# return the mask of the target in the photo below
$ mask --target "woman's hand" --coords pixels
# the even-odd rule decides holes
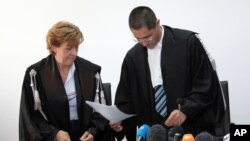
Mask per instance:
[[[121,132],[123,129],[123,125],[122,127],[121,122],[113,123],[110,122],[109,124],[111,128],[117,132]]]

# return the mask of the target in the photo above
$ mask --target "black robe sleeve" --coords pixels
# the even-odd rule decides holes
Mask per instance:
[[[34,105],[33,94],[30,85],[29,69],[27,69],[25,75],[22,87],[21,99],[20,106],[19,125],[19,140],[22,141],[41,141],[45,140],[50,141],[54,141],[55,136],[58,131],[46,121],[39,111],[35,111],[34,109]]]
[[[188,51],[189,59],[188,61],[189,65],[189,70],[187,75],[190,76],[187,84],[189,84],[187,87],[188,92],[185,97],[181,110],[190,118],[193,120],[212,123],[217,122],[220,118],[223,111],[223,104],[221,91],[219,81],[215,70],[212,65],[208,56],[203,46],[198,38],[194,34],[188,39],[188,43],[189,53]]]
[[[115,105],[121,110],[126,113],[131,114],[135,114],[134,107],[133,99],[132,94],[133,93],[128,90],[131,90],[130,85],[134,80],[131,80],[134,78],[129,75],[130,74],[132,74],[133,66],[129,65],[132,61],[130,57],[127,55],[124,60],[122,66],[121,72],[120,81],[117,88],[115,100]],[[122,123],[124,130],[118,135],[121,139],[121,135],[124,134],[127,138],[128,141],[131,141],[136,139],[135,132],[136,134],[136,125],[137,127],[136,116],[132,117],[123,121],[122,122]]]
[[[123,62],[121,72],[120,81],[117,88],[115,100],[115,106],[116,104],[119,108],[121,110],[126,113],[131,114],[135,114],[133,103],[132,95],[132,93],[128,91],[131,90],[130,85],[133,78],[129,76],[133,72],[129,71],[131,70],[133,66],[128,64],[131,64],[130,60],[128,56],[126,56]]]

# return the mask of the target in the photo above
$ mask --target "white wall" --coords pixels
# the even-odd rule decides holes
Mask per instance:
[[[250,106],[250,91],[249,87],[250,81],[250,62],[249,38],[250,28],[250,2],[246,0],[191,0],[187,1],[183,0],[156,0],[152,1],[148,0],[121,1],[115,0],[50,0],[10,0],[6,1],[0,0],[0,63],[1,67],[0,72],[1,76],[0,83],[0,140],[5,140],[14,141],[18,140],[18,122],[20,95],[22,82],[25,70],[29,65],[38,61],[49,54],[46,49],[45,38],[47,31],[53,24],[59,20],[67,20],[72,22],[79,26],[84,33],[85,39],[79,50],[79,56],[86,58],[102,66],[102,78],[104,82],[111,82],[113,95],[115,93],[116,87],[119,79],[121,63],[126,52],[134,43],[128,27],[128,15],[133,8],[140,5],[146,5],[151,7],[156,13],[162,24],[167,24],[173,27],[184,28],[198,32],[207,48],[216,61],[220,80],[229,80],[229,85],[231,116],[231,120],[238,124],[249,124],[250,110],[248,109]]]

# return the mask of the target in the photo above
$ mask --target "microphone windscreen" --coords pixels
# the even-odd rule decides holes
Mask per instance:
[[[173,136],[177,133],[181,134],[179,135],[182,136],[184,132],[183,128],[180,126],[175,126],[171,128],[170,128],[168,132],[168,136],[171,137],[175,137]]]
[[[140,127],[139,127],[136,134],[137,138],[140,138],[138,137],[145,139],[146,139],[148,132],[150,127],[146,124],[144,124]]]
[[[193,135],[191,134],[184,134],[182,138],[182,141],[196,141]]]
[[[166,141],[167,139],[167,129],[161,125],[160,124],[156,124],[152,126],[149,130],[146,141]]]
[[[207,132],[203,132],[199,133],[197,136],[196,134],[195,141],[218,141],[218,139],[209,133]]]

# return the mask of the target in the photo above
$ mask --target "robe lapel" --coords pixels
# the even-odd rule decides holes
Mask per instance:
[[[163,29],[165,30],[163,39],[162,44],[161,61],[161,65],[162,73],[163,75],[165,71],[166,71],[168,75],[166,76],[171,76],[170,72],[167,70],[170,70],[173,63],[172,60],[173,62],[173,42],[172,38],[173,39],[171,35],[169,30],[167,28]],[[169,68],[167,69],[166,70],[166,65]]]
[[[47,101],[51,101],[47,104],[49,104],[51,114],[53,115],[54,113],[55,117],[61,117],[61,121],[64,122],[69,120],[69,110],[68,101],[65,89],[64,90],[64,85],[59,73],[55,60],[52,56],[49,56],[46,61],[45,63],[45,67],[42,68],[40,72],[40,76],[42,81],[42,84],[44,88],[44,94],[46,95]]]
[[[163,39],[162,45],[161,60],[161,68],[163,83],[164,88],[167,95],[167,106],[168,108],[167,117],[174,108],[172,105],[176,105],[174,101],[175,101],[173,95],[171,87],[172,84],[171,79],[173,78],[171,78],[173,74],[171,73],[175,72],[171,70],[174,70],[173,64],[174,60],[173,51],[173,42],[172,38],[169,38],[168,34],[168,30],[167,32],[165,27],[165,35]],[[170,107],[171,106],[173,107]]]
[[[92,71],[92,73],[84,70],[80,70],[78,76],[79,74],[80,86],[82,91],[83,91],[82,95],[83,95],[84,100],[93,101],[94,99],[95,94],[93,93],[95,88],[95,75]]]
[[[82,113],[81,109],[83,106],[83,101],[82,103],[83,99],[83,94],[81,93],[83,93],[80,83],[81,85],[79,78],[79,74],[77,68],[76,69],[74,74],[75,84],[76,91],[77,97],[76,96],[77,100],[77,107],[79,119],[83,118],[82,117],[82,115],[81,117]]]
[[[142,87],[142,91],[139,91],[141,92],[137,94],[141,95],[138,97],[143,97],[142,99],[146,101],[143,101],[144,105],[150,105],[152,106],[148,106],[147,109],[148,114],[153,116],[151,120],[151,121],[157,117],[154,117],[155,110],[153,104],[154,106],[154,98],[153,89],[150,72],[148,61],[147,49],[144,47],[140,46],[139,54],[135,60],[136,60],[136,63],[134,64],[138,64],[136,67],[136,72],[140,72],[137,74],[138,78],[139,78],[137,83],[141,85],[140,87]]]
[[[58,96],[62,97],[63,95],[66,99],[66,93],[64,87],[63,82],[60,76],[58,68],[57,68],[55,60],[51,57],[50,57],[46,63],[45,67],[41,70],[41,79],[43,83],[43,85],[47,94],[47,98],[48,97],[54,98],[53,97],[57,98]]]
[[[171,110],[177,108],[176,99],[180,97],[180,95],[185,92],[183,92],[185,85],[184,86],[185,81],[186,63],[185,64],[186,60],[185,61],[186,56],[185,52],[185,48],[184,44],[177,39],[174,38],[173,33],[170,29],[165,27],[164,29],[165,29],[162,47],[161,60],[161,65],[164,88],[165,88],[167,94],[168,104],[168,109]]]
[[[79,65],[76,60],[76,71],[79,79],[76,79],[79,81],[75,84],[79,86],[76,90],[77,91],[78,109],[79,113],[79,117],[81,120],[81,128],[84,127],[88,126],[89,119],[91,116],[92,110],[93,109],[88,106],[85,106],[88,104],[84,103],[86,100],[90,101],[94,101],[95,93],[95,74],[84,69],[83,66],[79,66]]]

